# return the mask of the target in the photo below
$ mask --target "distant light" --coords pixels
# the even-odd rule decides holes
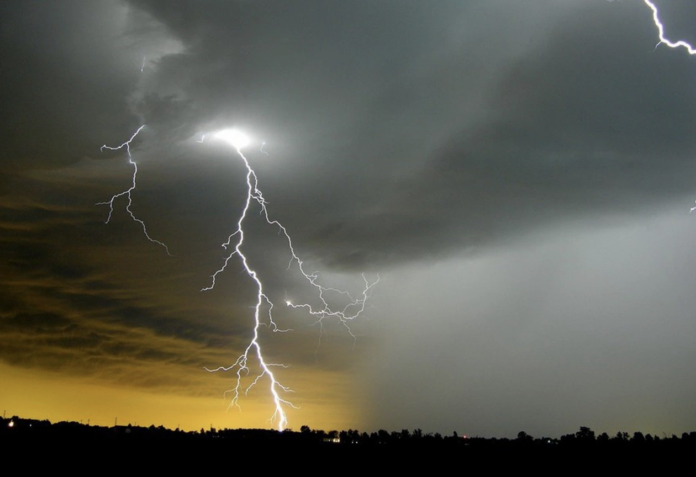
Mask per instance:
[[[12,428],[13,426],[14,428],[14,421],[12,420],[8,423],[8,427]]]
[[[240,150],[249,145],[251,141],[249,137],[244,133],[236,129],[226,129],[217,132],[214,135],[215,138],[226,142],[238,150]]]

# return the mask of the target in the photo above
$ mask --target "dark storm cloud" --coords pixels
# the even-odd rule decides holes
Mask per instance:
[[[225,252],[219,245],[230,228],[228,224],[202,254],[198,243],[190,244],[191,237],[177,241],[179,256],[170,257],[143,238],[141,229],[123,212],[123,202],[117,203],[111,225],[104,225],[101,209],[83,199],[105,191],[99,187],[103,166],[89,160],[65,170],[16,174],[8,183],[8,193],[0,204],[0,226],[4,262],[0,263],[0,360],[17,367],[42,369],[114,383],[195,395],[220,392],[216,378],[199,387],[203,368],[229,364],[248,343],[250,332],[250,311],[255,301],[255,288],[238,274],[242,270],[235,261],[214,291],[201,293],[200,288],[210,284],[209,274],[221,266]],[[316,365],[322,326],[300,325],[284,319],[278,322],[282,328],[295,328],[291,339],[279,340],[272,355],[282,361],[285,352],[292,353],[298,342],[305,342],[293,363]],[[250,257],[257,258],[273,301],[281,303],[300,286],[291,282],[276,286],[288,278],[274,270],[279,260],[286,266],[289,256],[265,252],[266,245],[252,247]],[[338,370],[346,366],[336,364],[355,344],[350,337],[334,349],[321,367]],[[194,222],[191,210],[173,203],[168,211],[187,226]],[[135,210],[151,217],[147,194],[139,195]],[[248,232],[250,241],[262,235],[252,220]],[[263,339],[273,339],[272,331],[262,328]],[[176,237],[177,229],[169,227],[168,236]],[[335,333],[335,326],[325,327],[324,333]],[[203,254],[206,266],[196,263]],[[208,213],[198,220],[212,220]],[[159,226],[157,220],[149,220],[149,225]],[[183,372],[188,378],[175,377]],[[183,255],[193,251],[198,255]]]
[[[125,52],[121,29],[126,20],[123,9],[118,3],[81,1],[47,2],[29,0],[25,2],[4,2],[0,7],[0,56],[3,66],[0,72],[0,102],[3,108],[0,126],[3,143],[0,153],[1,170],[61,165],[72,162],[98,148],[104,138],[105,132],[126,128],[133,118],[129,112],[126,100],[135,84],[138,72],[129,62],[129,52]]]
[[[691,153],[695,144],[690,132],[696,124],[696,95],[688,79],[696,76],[696,66],[685,54],[664,48],[652,52],[647,48],[655,43],[649,29],[635,29],[646,12],[633,8],[609,9],[597,4],[558,21],[542,47],[507,68],[488,97],[488,118],[451,136],[417,175],[400,180],[393,189],[394,197],[383,216],[374,219],[393,226],[386,230],[414,254],[436,241],[447,251],[470,245],[485,245],[554,222],[585,215],[639,213],[664,201],[684,197],[693,190],[694,166]]]
[[[438,244],[438,254],[474,245],[487,245],[540,226],[580,215],[614,213],[637,213],[674,197],[683,197],[693,189],[694,166],[692,158],[696,97],[690,81],[696,74],[696,65],[682,53],[661,49],[653,53],[648,48],[655,43],[649,29],[635,30],[645,12],[638,9],[607,9],[601,4],[560,19],[539,48],[506,68],[488,95],[486,117],[477,124],[460,129],[445,141],[414,174],[398,180],[391,188],[380,211],[341,224],[341,233],[352,238],[351,247],[363,246],[364,260],[380,259],[380,252],[416,256]],[[370,226],[369,233],[359,230],[362,218]],[[355,258],[348,250],[343,257],[347,262]]]
[[[136,106],[152,128],[174,134],[178,129],[191,132],[197,128],[239,124],[268,137],[271,160],[249,151],[277,215],[286,219],[303,244],[334,265],[365,267],[367,260],[395,260],[411,253],[393,232],[401,219],[431,228],[432,214],[412,216],[409,203],[398,204],[399,211],[384,210],[399,192],[390,185],[394,177],[405,176],[404,167],[421,176],[416,164],[429,157],[427,151],[412,152],[430,132],[436,137],[451,129],[452,116],[475,104],[480,93],[472,87],[482,82],[490,68],[485,66],[485,52],[463,47],[458,32],[464,26],[472,37],[481,32],[465,14],[486,17],[480,5],[454,4],[434,10],[418,2],[346,4],[342,2],[308,2],[288,6],[282,2],[188,3],[132,2],[165,24],[167,32],[182,42],[185,51],[161,58],[150,73],[141,100]],[[299,216],[293,211],[311,209],[313,213]],[[510,22],[503,21],[497,30],[504,31]],[[460,65],[448,66],[454,58]],[[475,46],[486,46],[479,39]],[[467,48],[466,54],[456,48]]]
[[[232,123],[257,131],[268,140],[274,163],[258,165],[264,189],[275,211],[315,256],[335,267],[362,268],[479,246],[576,214],[640,211],[643,205],[689,193],[692,168],[689,156],[694,100],[688,77],[695,75],[696,66],[680,52],[661,47],[653,52],[654,31],[643,26],[650,14],[638,1],[627,5],[598,2],[575,6],[543,1],[523,6],[500,3],[508,17],[519,14],[517,27],[479,2],[456,2],[434,9],[420,2],[305,2],[292,6],[282,2],[170,2],[134,1],[130,11],[113,4],[66,2],[59,8],[28,2],[7,11],[2,52],[11,67],[4,69],[7,100],[5,166],[54,163],[94,154],[101,142],[117,144],[132,131],[133,112],[149,125],[144,142],[170,146],[201,132]],[[157,190],[162,203],[170,203],[183,190],[193,198],[196,184]],[[181,51],[148,56],[147,47],[158,42],[180,43]],[[248,152],[255,164],[266,158],[257,151]],[[131,62],[145,58],[143,75]],[[219,203],[207,211],[211,215],[224,212]],[[298,215],[293,211],[309,209],[313,213]],[[481,35],[483,20],[491,26]]]
[[[111,383],[165,385],[171,391],[198,394],[200,390],[190,383],[200,378],[192,374],[189,380],[178,380],[158,368],[200,370],[206,364],[219,362],[227,353],[217,354],[234,340],[221,341],[220,336],[229,335],[229,331],[218,326],[223,320],[211,318],[194,300],[196,291],[177,293],[179,305],[165,304],[173,298],[166,288],[166,280],[149,278],[145,268],[127,264],[136,262],[145,263],[121,240],[104,249],[101,242],[92,243],[93,234],[107,227],[97,219],[99,215],[92,202],[88,208],[80,200],[93,187],[77,175],[44,172],[17,174],[6,184],[8,193],[0,204],[0,224],[3,260],[0,264],[0,342],[0,360],[18,367],[45,369],[86,377],[97,377]],[[104,268],[97,264],[101,260],[112,263]],[[121,271],[114,260],[127,267]],[[113,255],[118,246],[122,252]]]
[[[160,59],[137,108],[154,127],[183,138],[199,128],[221,126],[227,121],[266,133],[277,162],[259,169],[268,197],[283,197],[273,210],[292,225],[300,241],[330,266],[360,268],[446,253],[473,246],[483,246],[570,216],[611,212],[634,213],[659,201],[682,196],[691,190],[689,179],[695,171],[689,158],[696,100],[689,78],[696,75],[696,66],[685,54],[662,47],[652,52],[655,43],[649,12],[638,2],[627,4],[496,3],[509,16],[520,15],[518,26],[476,2],[441,4],[436,10],[421,2],[305,2],[294,6],[272,2],[168,2],[136,1],[130,3],[163,23],[166,31],[181,42],[185,51]],[[312,207],[313,213],[299,217],[294,211]],[[480,20],[490,25],[486,35],[480,35]],[[251,159],[260,162],[265,157],[251,150]]]

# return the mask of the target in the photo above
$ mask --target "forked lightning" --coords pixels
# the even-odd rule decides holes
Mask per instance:
[[[268,363],[265,359],[259,339],[259,328],[263,325],[261,315],[264,304],[268,307],[268,325],[275,331],[287,331],[279,329],[273,319],[273,303],[264,292],[263,284],[257,272],[250,264],[242,249],[245,237],[243,225],[252,203],[257,203],[266,222],[277,229],[285,237],[291,256],[290,265],[295,263],[306,280],[314,287],[321,302],[321,307],[317,309],[308,304],[295,304],[286,300],[286,305],[293,308],[304,308],[320,322],[327,317],[338,319],[348,330],[351,335],[349,322],[359,316],[365,309],[367,300],[373,288],[379,282],[379,276],[371,283],[363,274],[364,288],[359,298],[353,298],[348,292],[322,286],[317,281],[319,276],[315,273],[308,273],[304,270],[303,263],[295,251],[292,240],[285,227],[278,221],[270,218],[266,202],[258,185],[258,178],[241,150],[250,143],[248,137],[239,131],[232,129],[217,132],[214,137],[233,146],[243,161],[247,172],[246,176],[247,194],[244,206],[234,231],[223,245],[225,249],[232,247],[232,251],[224,261],[222,267],[212,275],[210,285],[202,290],[212,290],[215,286],[218,275],[224,271],[233,257],[238,257],[246,273],[255,283],[258,291],[254,314],[254,323],[253,336],[245,350],[231,366],[207,370],[212,372],[236,370],[237,377],[235,387],[230,391],[233,395],[230,405],[238,406],[241,393],[245,394],[263,378],[267,378],[269,383],[269,391],[273,397],[275,408],[271,420],[277,422],[278,430],[283,430],[288,422],[284,406],[296,407],[280,394],[292,392],[290,388],[279,383],[271,367],[286,367],[282,364]],[[336,292],[348,297],[349,303],[341,309],[337,310],[332,309],[325,296],[325,292]],[[251,354],[255,355],[259,368],[251,384],[242,390],[242,379],[250,373],[249,360]]]
[[[114,202],[121,197],[126,197],[127,201],[126,210],[129,214],[132,220],[140,224],[144,234],[149,241],[163,247],[167,254],[171,256],[168,246],[164,243],[151,237],[148,232],[144,221],[138,218],[131,209],[132,203],[132,193],[136,188],[136,182],[138,170],[137,164],[133,159],[130,148],[132,142],[145,127],[145,125],[141,125],[131,137],[127,141],[120,145],[115,147],[102,145],[100,149],[102,151],[105,149],[115,151],[125,149],[127,154],[129,164],[133,166],[132,184],[129,188],[112,196],[109,201],[99,202],[95,205],[109,205],[109,213],[105,222],[107,225],[112,217],[114,209]]]

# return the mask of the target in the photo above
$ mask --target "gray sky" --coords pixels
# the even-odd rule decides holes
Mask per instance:
[[[257,174],[272,217],[284,223],[309,271],[319,270],[322,284],[359,293],[363,278],[381,277],[363,316],[351,325],[357,341],[338,323],[326,321],[323,330],[301,310],[276,309],[278,322],[294,332],[261,336],[270,360],[292,366],[278,374],[294,391],[289,427],[419,429],[429,432],[513,436],[522,429],[534,436],[566,434],[586,425],[599,432],[634,431],[671,434],[696,429],[694,362],[696,283],[695,220],[688,210],[696,197],[696,57],[659,45],[650,9],[640,0],[408,1],[131,1],[11,1],[0,4],[0,129],[0,237],[3,253],[0,262],[0,373],[18,384],[0,394],[7,408],[35,417],[110,420],[114,414],[176,426],[179,412],[197,418],[186,426],[266,427],[272,411],[260,385],[242,402],[243,412],[224,413],[233,375],[208,374],[201,368],[232,364],[249,341],[255,289],[236,261],[211,292],[200,293],[226,256],[220,245],[234,229],[245,199],[244,165],[230,148],[200,137],[222,128],[238,127],[254,139],[244,152]],[[253,213],[248,220],[247,250],[275,303],[314,298],[295,270],[287,270],[288,252],[276,231]],[[120,145],[145,123],[130,149],[140,170],[132,208],[154,238],[167,243],[173,256],[148,241],[119,200],[107,226],[108,207],[94,205],[129,187],[132,173],[124,152],[100,151],[101,144]],[[696,8],[684,2],[659,2],[668,38],[695,40]],[[177,405],[156,415],[143,405],[141,415],[130,409],[130,393]],[[67,378],[60,403],[49,405],[35,390]],[[109,391],[106,409],[96,407],[85,385]],[[83,401],[83,413],[66,411],[75,400]]]

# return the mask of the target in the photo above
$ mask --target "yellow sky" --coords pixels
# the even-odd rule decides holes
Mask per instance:
[[[53,372],[22,369],[0,363],[0,404],[7,417],[17,415],[24,418],[47,419],[52,422],[73,421],[103,426],[113,426],[117,418],[119,425],[131,424],[140,426],[161,425],[173,429],[179,427],[184,430],[198,430],[202,428],[275,428],[269,420],[273,410],[272,405],[260,391],[258,396],[251,395],[241,402],[242,410],[234,408],[228,409],[228,401],[222,395],[198,397],[152,393],[130,388],[91,383],[84,379],[66,377]],[[292,383],[303,388],[303,397],[312,396],[312,402],[298,397],[294,402],[301,406],[298,410],[288,409],[289,427],[297,430],[303,425],[326,430],[356,428],[358,405],[351,405],[348,383],[345,378],[327,373],[311,377],[305,374],[304,379],[294,379]],[[319,385],[313,385],[317,380],[322,381]],[[316,388],[313,392],[309,386]]]

